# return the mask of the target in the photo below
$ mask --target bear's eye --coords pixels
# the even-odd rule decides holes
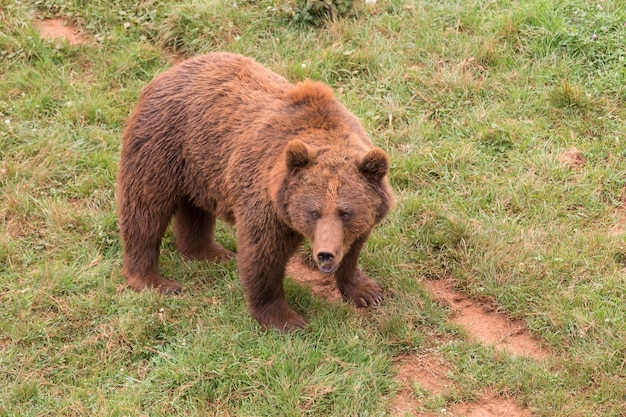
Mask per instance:
[[[310,217],[314,220],[318,220],[321,216],[319,211],[315,210],[311,210],[310,213]]]
[[[347,221],[351,219],[352,215],[352,213],[342,210],[340,210],[339,213],[339,217],[340,217],[342,221]]]

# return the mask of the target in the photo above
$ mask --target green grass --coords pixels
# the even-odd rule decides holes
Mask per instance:
[[[393,396],[400,388],[391,360],[400,353],[419,355],[434,347],[446,356],[460,390],[450,397],[427,396],[423,409],[432,411],[476,397],[487,387],[511,396],[540,416],[620,416],[626,414],[626,214],[622,211],[626,158],[626,10],[622,1],[543,0],[379,1],[373,8],[357,1],[353,16],[315,27],[291,22],[274,1],[93,1],[49,0],[16,2],[0,1],[0,416],[252,415],[374,416],[389,413]],[[121,129],[144,84],[168,67],[171,55],[188,56],[218,50],[247,54],[294,81],[309,77],[329,83],[343,102],[362,119],[375,142],[389,153],[392,163],[391,177],[399,205],[373,235],[362,256],[362,267],[385,286],[387,298],[382,306],[365,312],[325,301],[288,279],[289,302],[310,321],[307,329],[287,336],[261,330],[246,310],[234,263],[222,266],[184,261],[176,252],[170,232],[163,242],[161,271],[183,283],[186,292],[173,298],[121,290],[121,249],[116,222],[114,193]],[[523,321],[553,355],[544,361],[508,357],[469,340],[448,319],[447,312],[422,289],[421,281],[452,275],[466,293],[493,298],[500,309]],[[33,25],[33,17],[63,17],[85,31],[87,42],[77,46],[41,39]],[[572,146],[582,151],[587,163],[574,170],[559,161],[559,154]],[[232,229],[220,225],[218,238],[232,249],[236,244]]]

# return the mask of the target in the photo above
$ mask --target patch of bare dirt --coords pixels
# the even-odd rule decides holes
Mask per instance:
[[[394,359],[395,366],[398,374],[398,378],[402,385],[402,389],[393,399],[391,409],[392,416],[402,416],[406,414],[424,416],[433,416],[436,414],[416,414],[416,411],[422,406],[422,401],[414,396],[413,389],[414,384],[417,383],[421,388],[430,392],[436,395],[444,394],[454,388],[454,384],[447,376],[451,371],[441,355],[437,353],[430,353],[423,356],[405,355],[399,356]]]
[[[453,382],[447,377],[451,371],[449,367],[442,356],[436,353],[431,353],[424,356],[403,355],[394,359],[398,372],[398,377],[405,387],[411,386],[415,381],[424,389],[429,391],[434,394],[439,395],[453,388]]]
[[[299,254],[297,254],[291,258],[287,265],[287,275],[291,276],[299,283],[309,287],[314,294],[325,298],[332,302],[341,302],[343,298],[336,285],[334,277],[326,275],[317,270],[314,270],[304,263]]]
[[[450,307],[453,311],[452,321],[462,327],[473,337],[481,343],[488,345],[492,345],[497,349],[506,351],[515,356],[527,356],[539,359],[547,357],[549,354],[537,341],[532,338],[523,322],[509,319],[506,315],[494,312],[492,307],[485,303],[477,302],[466,295],[454,289],[454,279],[443,279],[434,281],[425,281],[424,286],[433,296],[436,300]]]
[[[521,406],[513,398],[503,398],[492,392],[488,392],[482,395],[478,400],[471,402],[454,404],[448,409],[443,409],[436,413],[432,412],[419,412],[421,402],[408,394],[406,390],[402,390],[394,399],[391,411],[391,416],[437,417],[435,416],[462,417],[531,417],[532,413],[530,410]]]
[[[470,403],[456,404],[449,410],[447,410],[446,415],[451,416],[478,417],[532,417],[531,411],[518,405],[512,398],[503,398],[492,392],[487,392],[476,401]]]
[[[571,147],[566,150],[560,154],[558,158],[560,162],[566,165],[572,169],[576,169],[583,168],[586,164],[586,159],[581,151],[575,147]]]
[[[40,20],[35,20],[34,23],[42,38],[52,40],[66,40],[71,45],[77,45],[85,42],[86,40],[78,31],[75,27],[67,24],[61,19],[44,19]]]
[[[391,415],[395,417],[411,416],[420,417],[436,417],[442,415],[429,412],[419,412],[414,410],[419,409],[421,403],[413,397],[405,390],[403,390],[394,397],[391,411]]]
[[[3,338],[0,338],[0,349],[2,349],[9,345],[11,340],[7,337]]]

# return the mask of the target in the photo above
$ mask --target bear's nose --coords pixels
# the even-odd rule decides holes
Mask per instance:
[[[329,263],[330,262],[334,259],[334,255],[330,253],[326,252],[319,252],[317,256],[320,263],[325,264]]]

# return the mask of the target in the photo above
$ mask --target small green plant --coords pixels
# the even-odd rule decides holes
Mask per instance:
[[[283,2],[282,9],[286,12],[291,15],[294,20],[315,25],[319,24],[325,20],[347,15],[353,9],[353,0],[288,0]]]

